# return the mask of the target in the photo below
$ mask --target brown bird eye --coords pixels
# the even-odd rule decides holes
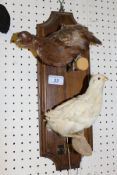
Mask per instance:
[[[102,78],[98,77],[98,81],[99,80]]]

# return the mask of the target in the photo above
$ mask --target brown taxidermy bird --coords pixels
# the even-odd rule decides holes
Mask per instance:
[[[77,24],[78,25],[64,25],[57,31],[45,37],[41,38],[40,38],[37,36],[33,35],[26,31],[24,31],[17,33],[13,34],[12,39],[11,37],[11,42],[13,42],[18,46],[22,48],[26,48],[30,50],[34,55],[36,57],[42,62],[49,65],[56,66],[64,66],[67,64],[72,62],[78,55],[83,53],[89,46],[91,44],[101,44],[101,41],[94,36],[93,33],[89,32],[87,28],[81,25]]]

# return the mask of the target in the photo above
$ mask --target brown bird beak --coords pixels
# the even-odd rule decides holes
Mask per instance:
[[[18,33],[13,33],[13,34],[10,41],[12,43],[16,43],[18,37]]]
[[[19,37],[18,34],[20,33],[16,32],[18,33],[13,33],[13,34],[10,41],[11,43],[15,43],[19,48],[24,48],[24,45],[22,45],[21,40],[22,39],[17,37]]]

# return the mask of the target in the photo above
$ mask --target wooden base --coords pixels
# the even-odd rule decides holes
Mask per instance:
[[[58,135],[54,132],[47,129],[47,125],[44,114],[46,111],[71,98],[75,96],[76,95],[84,93],[88,86],[88,85],[90,73],[89,67],[87,70],[83,71],[79,70],[75,71],[68,71],[66,66],[64,67],[56,67],[45,65],[42,63],[38,63],[38,77],[40,88],[40,92],[39,92],[41,97],[40,100],[40,155],[46,157],[50,158],[55,163],[57,171],[58,170],[69,169],[68,148],[69,145],[70,153],[71,168],[78,168],[80,164],[81,158],[79,154],[75,152],[71,146],[71,141],[70,138],[67,144],[66,138],[64,138]],[[37,25],[37,34],[39,37],[43,37],[59,29],[62,24],[76,24],[76,21],[74,19],[72,14],[70,13],[56,12],[52,12],[49,19],[44,23],[42,24]],[[64,85],[54,85],[48,84],[48,76],[51,75],[60,75],[64,77]],[[91,128],[85,131],[85,135],[89,143],[92,145],[92,133]],[[89,61],[89,50],[83,54],[84,57],[88,59],[88,63]]]

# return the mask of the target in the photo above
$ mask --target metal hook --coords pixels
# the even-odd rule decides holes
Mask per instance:
[[[60,9],[59,12],[64,12],[64,5],[63,7],[64,0],[60,1],[62,0],[59,0],[60,5]]]

